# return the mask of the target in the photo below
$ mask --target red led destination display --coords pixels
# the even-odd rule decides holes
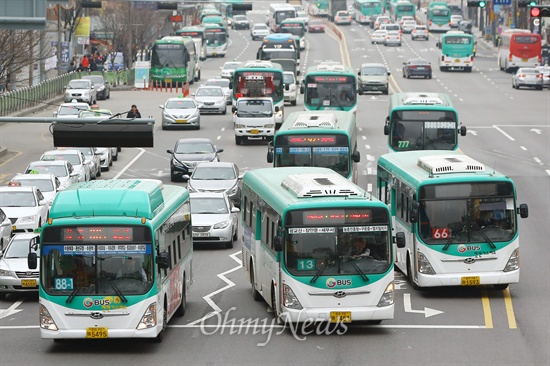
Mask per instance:
[[[342,76],[329,75],[323,76],[325,75],[321,75],[317,76],[314,76],[308,77],[307,82],[308,84],[312,82],[315,83],[351,83],[354,81],[349,78],[350,77]]]
[[[132,227],[78,227],[74,228],[61,228],[61,241],[65,242],[130,242],[134,240],[133,229]]]
[[[315,210],[303,210],[291,211],[287,217],[287,227],[292,227],[313,226],[318,227],[324,225],[332,226],[349,225],[357,226],[355,231],[361,231],[357,228],[364,226],[387,226],[389,222],[389,217],[388,210],[383,208],[350,208],[331,208]],[[362,230],[380,231],[369,228]]]

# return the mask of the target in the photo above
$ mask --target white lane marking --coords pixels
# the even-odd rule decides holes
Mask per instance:
[[[0,309],[0,319],[2,319],[15,314],[23,310],[21,309],[17,309],[17,308],[23,301],[24,300],[19,300],[13,304],[7,309]]]
[[[241,252],[239,251],[229,256],[239,264],[235,267],[217,275],[220,279],[226,283],[227,285],[203,297],[203,299],[215,310],[207,314],[201,318],[197,320],[190,323],[189,325],[193,325],[204,326],[203,322],[217,314],[222,312],[221,308],[212,300],[213,296],[235,286],[235,283],[228,279],[225,275],[233,272],[243,267],[241,260],[237,257]]]
[[[125,173],[125,171],[131,167],[145,152],[145,151],[143,148],[139,148],[137,149],[141,151],[125,166],[123,168],[117,175],[115,175],[113,179],[118,179],[121,175]]]
[[[539,164],[539,165],[543,165],[542,160],[537,157],[532,158],[535,159],[533,160]]]
[[[424,310],[413,310],[412,308],[410,294],[408,293],[404,293],[404,308],[405,312],[409,313],[413,313],[424,314],[425,318],[427,318],[436,315],[442,314],[445,312],[425,307],[424,306]]]
[[[501,133],[510,140],[513,141],[515,141],[515,139],[508,134],[496,125],[493,125],[492,127]]]

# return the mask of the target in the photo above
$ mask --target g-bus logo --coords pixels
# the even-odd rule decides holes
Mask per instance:
[[[332,288],[336,286],[350,286],[353,284],[352,283],[351,279],[347,279],[337,280],[333,278],[328,278],[326,281],[326,285],[328,288]]]
[[[457,248],[458,252],[463,253],[467,251],[478,251],[481,249],[480,245],[469,245],[467,246],[463,244],[459,244]]]
[[[116,297],[113,302],[113,298],[111,296],[109,296],[102,299],[98,299],[86,298],[83,301],[83,305],[87,308],[89,308],[93,306],[110,306],[112,302],[117,303],[118,303],[118,297]]]

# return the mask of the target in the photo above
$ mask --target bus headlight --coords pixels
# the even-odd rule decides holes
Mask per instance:
[[[394,302],[394,285],[393,280],[392,282],[388,284],[386,288],[377,305],[377,307],[384,307],[392,305]]]
[[[299,310],[303,309],[303,308],[290,286],[283,284],[283,305],[288,308],[293,309]]]
[[[417,265],[418,271],[419,273],[428,274],[433,274],[437,273],[435,271],[423,253],[419,252],[417,254]]]
[[[144,329],[151,328],[157,325],[156,310],[156,302],[149,305],[137,326],[136,329]]]
[[[512,271],[514,270],[518,270],[520,266],[519,248],[516,248],[513,252],[508,261],[503,271],[506,272]]]
[[[54,321],[46,307],[40,303],[39,308],[39,318],[40,328],[50,330],[54,331],[59,330]]]

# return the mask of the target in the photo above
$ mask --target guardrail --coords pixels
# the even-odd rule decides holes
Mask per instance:
[[[34,86],[20,88],[13,91],[4,93],[0,95],[0,116],[6,116],[30,108],[35,107],[43,102],[63,95],[66,86],[70,80],[77,79],[85,75],[103,75],[105,79],[109,81],[113,87],[124,85],[134,85],[135,77],[134,69],[129,69],[131,70],[106,72],[99,71],[89,72],[72,72],[46,80]]]

